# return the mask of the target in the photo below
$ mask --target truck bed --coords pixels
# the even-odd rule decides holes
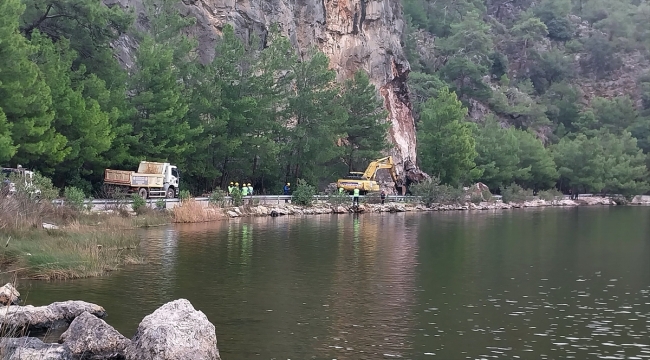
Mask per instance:
[[[104,181],[106,184],[123,185],[131,185],[131,177],[132,171],[127,171],[107,169],[106,168]]]
[[[137,173],[129,171],[106,169],[105,174],[104,183],[112,185],[120,185],[134,187],[157,187],[162,188],[164,185],[164,176],[160,174]]]

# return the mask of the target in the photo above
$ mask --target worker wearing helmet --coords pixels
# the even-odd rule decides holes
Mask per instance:
[[[233,186],[234,188],[234,183],[232,182],[231,181],[228,187],[228,195],[231,195],[232,194]]]
[[[249,193],[249,189],[246,183],[242,183],[241,193],[244,197],[248,195]]]
[[[283,188],[283,194],[286,195],[290,195],[290,184],[288,181],[285,186]],[[288,203],[288,199],[285,199],[285,203]]]
[[[253,195],[253,190],[254,190],[250,182],[249,184],[248,182],[247,187],[248,185],[249,195],[253,196],[251,195]]]

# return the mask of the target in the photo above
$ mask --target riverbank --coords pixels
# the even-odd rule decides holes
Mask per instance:
[[[356,206],[349,204],[333,204],[325,202],[315,203],[311,206],[302,206],[289,203],[276,206],[254,205],[246,205],[237,207],[217,208],[210,206],[199,207],[195,204],[192,205],[192,213],[196,219],[211,218],[224,219],[254,216],[280,216],[291,215],[295,216],[308,215],[359,213],[388,213],[438,211],[470,211],[503,210],[525,208],[590,206],[600,205],[613,206],[617,204],[613,199],[605,197],[584,197],[577,200],[560,199],[549,201],[538,199],[517,203],[504,203],[500,201],[495,201],[475,203],[469,202],[462,204],[432,204],[431,206],[415,203],[392,202],[384,204],[373,204],[367,203]],[[200,215],[203,211],[206,215]],[[221,216],[216,215],[220,212]]]
[[[63,207],[52,207],[48,204],[31,202],[12,207],[11,212],[7,211],[7,206],[1,208],[0,215],[4,217],[0,227],[0,243],[5,246],[0,247],[0,272],[22,278],[53,280],[60,280],[100,276],[118,269],[123,265],[141,263],[145,261],[138,254],[137,250],[139,239],[134,229],[171,223],[171,218],[167,213],[148,211],[137,216],[115,212],[111,214],[90,213]]]

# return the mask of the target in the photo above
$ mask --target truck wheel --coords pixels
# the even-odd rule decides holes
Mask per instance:
[[[167,189],[166,196],[167,199],[171,199],[175,198],[175,189],[171,187]]]
[[[143,199],[147,199],[148,197],[148,192],[146,188],[140,188],[138,191],[139,196],[143,198]]]

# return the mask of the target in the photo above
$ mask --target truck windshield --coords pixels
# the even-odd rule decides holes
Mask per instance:
[[[180,171],[176,168],[172,168],[171,171],[172,176],[177,177],[175,178],[180,179]]]

